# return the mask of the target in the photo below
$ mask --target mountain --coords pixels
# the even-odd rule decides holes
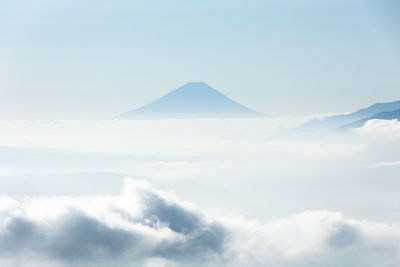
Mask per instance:
[[[254,111],[234,101],[203,82],[190,82],[160,98],[142,107],[122,114],[117,117],[119,119],[154,119],[177,118],[181,119],[186,118],[233,118],[256,117],[262,117],[266,115]]]
[[[344,125],[350,124],[354,122],[368,118],[383,112],[387,112],[395,110],[400,108],[400,101],[394,101],[396,102],[381,103],[377,103],[371,106],[364,108],[352,113],[346,114],[337,115],[328,117],[322,120],[314,119],[303,124],[298,127],[298,129],[305,130],[333,130]]]
[[[391,120],[395,119],[400,120],[400,109],[397,109],[393,111],[383,112],[379,113],[367,118],[362,119],[352,123],[341,126],[337,130],[343,131],[341,130],[347,130],[353,128],[357,128],[361,127],[369,120],[376,119],[387,120]]]

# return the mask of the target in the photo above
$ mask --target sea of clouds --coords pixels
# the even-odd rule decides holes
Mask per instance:
[[[283,266],[347,266],[356,267],[381,266],[394,267],[400,265],[400,199],[398,195],[400,163],[400,122],[373,120],[356,130],[315,134],[298,132],[289,129],[304,120],[296,118],[262,119],[219,120],[105,121],[0,121],[0,242],[0,265],[5,266]]]

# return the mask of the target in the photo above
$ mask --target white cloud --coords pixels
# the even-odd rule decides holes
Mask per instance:
[[[170,194],[158,191],[147,183],[126,179],[123,195],[117,196],[75,197],[48,197],[26,198],[19,203],[17,207],[8,199],[2,199],[3,206],[0,216],[0,258],[7,260],[14,259],[15,263],[24,260],[28,257],[30,261],[38,258],[68,264],[95,264],[106,263],[110,261],[124,265],[130,262],[140,263],[154,257],[161,257],[183,261],[189,260],[199,261],[220,252],[227,231],[218,223],[209,220],[191,205],[183,202],[179,202]]]
[[[115,266],[307,266],[353,266],[371,267],[380,266],[394,267],[400,265],[400,228],[394,225],[380,224],[347,218],[340,213],[323,211],[310,211],[264,222],[238,216],[228,217],[210,216],[192,204],[182,201],[173,194],[160,191],[145,182],[126,179],[122,195],[113,196],[98,196],[70,197],[64,196],[28,198],[18,201],[6,197],[0,198],[0,262],[9,266],[65,266],[107,266],[111,264]]]
[[[357,128],[353,130],[362,136],[375,138],[377,140],[384,138],[380,141],[394,141],[400,139],[400,121],[396,120],[383,120],[373,119],[375,120],[370,120],[365,123],[362,128]]]

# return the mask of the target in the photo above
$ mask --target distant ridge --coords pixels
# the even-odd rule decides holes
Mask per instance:
[[[355,122],[341,126],[337,130],[341,131],[350,129],[354,128],[358,128],[363,126],[368,120],[376,119],[385,120],[393,120],[395,119],[400,120],[400,109],[397,109],[393,111],[382,112],[367,118],[359,120]]]
[[[296,129],[310,131],[321,130],[330,130],[343,129],[356,122],[371,118],[381,113],[386,112],[390,112],[395,110],[400,109],[400,101],[396,101],[392,102],[382,103],[377,103],[370,106],[366,108],[364,108],[352,113],[346,114],[337,115],[328,117],[322,120],[314,119],[303,124]]]
[[[204,82],[190,82],[160,98],[140,108],[126,112],[118,116],[117,119],[158,119],[175,118],[179,119],[192,118],[239,118],[260,117],[264,117],[264,114],[254,111],[234,101],[216,90]]]

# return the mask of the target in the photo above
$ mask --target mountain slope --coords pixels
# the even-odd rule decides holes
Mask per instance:
[[[387,120],[391,120],[395,119],[400,120],[400,109],[397,109],[393,111],[383,112],[379,113],[367,118],[359,120],[355,122],[341,126],[337,130],[341,131],[346,130],[353,128],[357,128],[361,127],[369,120],[376,119]]]
[[[138,109],[126,112],[117,117],[120,119],[153,119],[176,118],[218,118],[241,117],[261,117],[265,115],[251,110],[227,97],[203,82],[191,82],[144,106]]]
[[[305,130],[333,130],[341,126],[353,123],[354,122],[371,117],[379,113],[392,111],[400,108],[400,101],[394,101],[396,102],[381,103],[377,103],[373,105],[366,108],[361,109],[355,112],[348,114],[337,115],[328,117],[322,120],[316,119],[307,122],[299,126],[298,129]]]

